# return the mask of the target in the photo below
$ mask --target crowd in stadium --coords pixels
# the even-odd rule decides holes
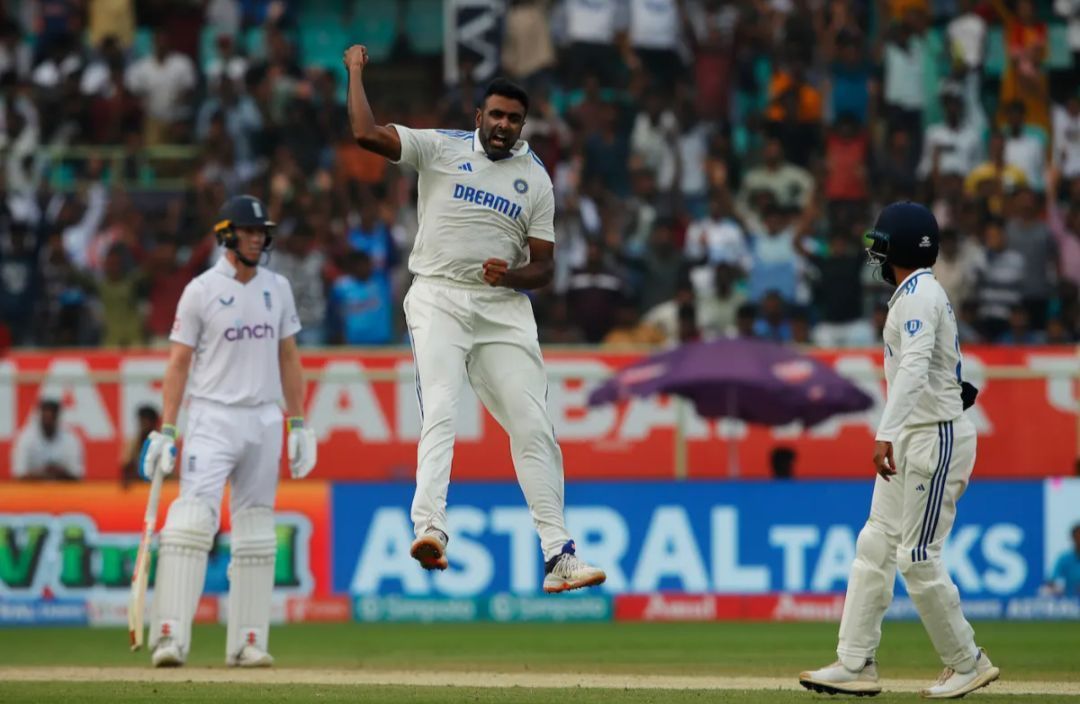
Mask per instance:
[[[964,343],[1032,344],[1077,342],[1080,333],[1080,0],[974,2],[962,0],[510,0],[504,15],[500,72],[527,87],[532,101],[523,137],[545,164],[556,189],[557,276],[553,286],[532,296],[543,343],[664,344],[723,336],[748,336],[833,347],[877,345],[890,291],[864,265],[862,236],[882,204],[903,198],[930,203],[943,231],[936,274],[950,294]],[[410,281],[405,264],[417,226],[415,175],[355,147],[349,134],[341,53],[349,43],[365,43],[368,10],[390,15],[391,47],[364,72],[378,121],[472,130],[483,83],[472,78],[480,57],[460,52],[457,83],[443,87],[441,54],[416,51],[415,13],[441,14],[439,2],[268,2],[264,0],[42,0],[6,3],[0,28],[0,146],[4,155],[0,193],[0,337],[17,346],[136,346],[166,340],[183,286],[219,254],[211,230],[218,208],[231,194],[252,193],[265,200],[277,225],[268,266],[291,279],[303,326],[301,344],[397,344],[404,339],[399,304]],[[419,66],[437,91],[394,86],[386,77],[404,66]]]

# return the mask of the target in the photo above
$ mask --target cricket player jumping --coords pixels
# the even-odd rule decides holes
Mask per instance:
[[[945,668],[938,681],[920,693],[927,698],[958,698],[999,678],[999,670],[975,643],[973,630],[962,613],[958,592],[941,560],[942,547],[953,526],[958,501],[970,479],[976,456],[975,426],[962,412],[974,402],[975,389],[962,381],[962,361],[954,312],[945,292],[931,272],[939,247],[938,223],[927,208],[907,201],[886,206],[868,237],[870,260],[880,266],[884,280],[898,287],[890,301],[884,333],[884,363],[889,394],[876,437],[874,463],[878,472],[868,521],[858,536],[839,633],[838,661],[831,666],[799,675],[802,686],[819,692],[871,695],[881,692],[875,656],[881,637],[881,622],[892,599],[897,567],[903,576],[911,598]]]
[[[605,581],[605,572],[580,560],[564,523],[564,487],[562,457],[546,407],[547,381],[530,300],[516,289],[540,289],[552,280],[554,249],[554,199],[550,177],[527,143],[518,139],[527,114],[529,98],[521,88],[503,79],[491,83],[476,114],[476,131],[416,130],[397,125],[377,126],[364,91],[362,73],[368,61],[366,48],[351,46],[343,58],[349,73],[348,111],[352,133],[360,147],[417,169],[419,230],[408,266],[415,279],[403,303],[415,358],[417,393],[423,421],[418,447],[417,487],[411,511],[416,537],[411,553],[425,569],[447,569],[446,547],[450,531],[446,510],[458,397],[464,378],[509,435],[515,469],[537,530],[546,563],[544,591],[556,592],[596,585]]]
[[[262,202],[248,195],[229,199],[214,230],[226,253],[215,266],[188,284],[178,304],[163,387],[163,426],[147,438],[140,457],[140,473],[149,480],[154,472],[171,473],[175,460],[176,422],[186,386],[189,402],[178,499],[171,504],[162,532],[150,631],[152,661],[155,666],[182,666],[191,646],[191,624],[204,583],[208,553],[220,522],[219,510],[226,481],[231,485],[232,532],[226,656],[226,665],[247,667],[268,666],[274,661],[267,651],[276,546],[273,508],[278,480],[283,418],[278,402],[284,396],[289,429],[288,452],[291,475],[300,479],[312,471],[316,460],[315,436],[302,422],[303,379],[295,336],[300,327],[290,286],[285,278],[257,265],[270,244],[272,226]]]

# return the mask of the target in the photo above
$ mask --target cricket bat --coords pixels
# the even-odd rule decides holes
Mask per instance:
[[[144,642],[144,614],[151,560],[151,541],[156,528],[159,501],[164,475],[161,471],[155,471],[151,486],[144,519],[144,525],[133,572],[128,608],[128,614],[130,645],[132,651],[138,651]]]

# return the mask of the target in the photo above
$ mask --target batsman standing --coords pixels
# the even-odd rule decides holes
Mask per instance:
[[[831,666],[800,674],[802,686],[819,692],[872,695],[881,691],[875,657],[881,637],[881,623],[892,598],[897,568],[945,669],[937,682],[921,692],[925,698],[958,698],[999,678],[999,670],[975,643],[973,629],[963,615],[958,591],[941,560],[942,547],[953,526],[957,503],[967,486],[975,464],[976,434],[974,424],[962,412],[974,402],[976,390],[962,380],[962,358],[953,308],[931,270],[938,256],[939,232],[936,220],[927,208],[909,201],[886,206],[867,238],[869,259],[880,268],[885,281],[898,287],[890,301],[884,333],[884,364],[889,394],[876,437],[874,463],[878,473],[868,519],[857,540],[839,633],[838,660]]]
[[[530,299],[517,289],[540,289],[552,280],[554,268],[554,199],[551,181],[541,161],[519,137],[529,107],[526,91],[502,79],[489,85],[475,118],[476,131],[416,130],[399,125],[376,125],[361,79],[368,57],[364,46],[351,46],[343,58],[349,73],[348,113],[353,136],[360,147],[417,170],[419,230],[408,264],[415,279],[403,303],[415,358],[417,393],[423,421],[418,446],[417,485],[411,511],[416,538],[410,553],[426,569],[447,569],[446,547],[450,533],[446,505],[451,469],[458,398],[464,378],[509,435],[515,469],[537,530],[545,561],[544,591],[557,592],[600,584],[606,579],[603,571],[580,560],[564,523],[564,486],[562,457],[546,407],[547,380]]]
[[[177,307],[163,389],[162,430],[151,433],[144,444],[139,463],[141,475],[149,479],[153,472],[171,473],[175,461],[178,415],[186,386],[189,398],[186,437],[183,446],[179,497],[171,504],[161,535],[150,631],[153,665],[182,666],[190,650],[192,621],[204,584],[208,554],[220,521],[219,512],[225,485],[229,481],[232,530],[226,657],[227,666],[269,666],[268,636],[277,542],[273,511],[281,453],[283,416],[278,402],[284,396],[289,431],[288,453],[291,476],[301,479],[313,469],[316,458],[315,436],[302,420],[303,379],[295,335],[300,329],[291,287],[285,278],[259,266],[260,257],[271,244],[273,226],[261,201],[251,196],[237,196],[225,203],[214,232],[226,252],[216,265],[187,284]]]

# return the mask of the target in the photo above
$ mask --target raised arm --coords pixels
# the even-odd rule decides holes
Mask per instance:
[[[396,162],[401,158],[401,141],[396,129],[392,126],[383,126],[377,125],[364,89],[362,78],[363,70],[368,62],[367,49],[362,45],[353,45],[345,52],[344,63],[348,72],[348,84],[347,107],[350,126],[353,137],[360,147]]]

